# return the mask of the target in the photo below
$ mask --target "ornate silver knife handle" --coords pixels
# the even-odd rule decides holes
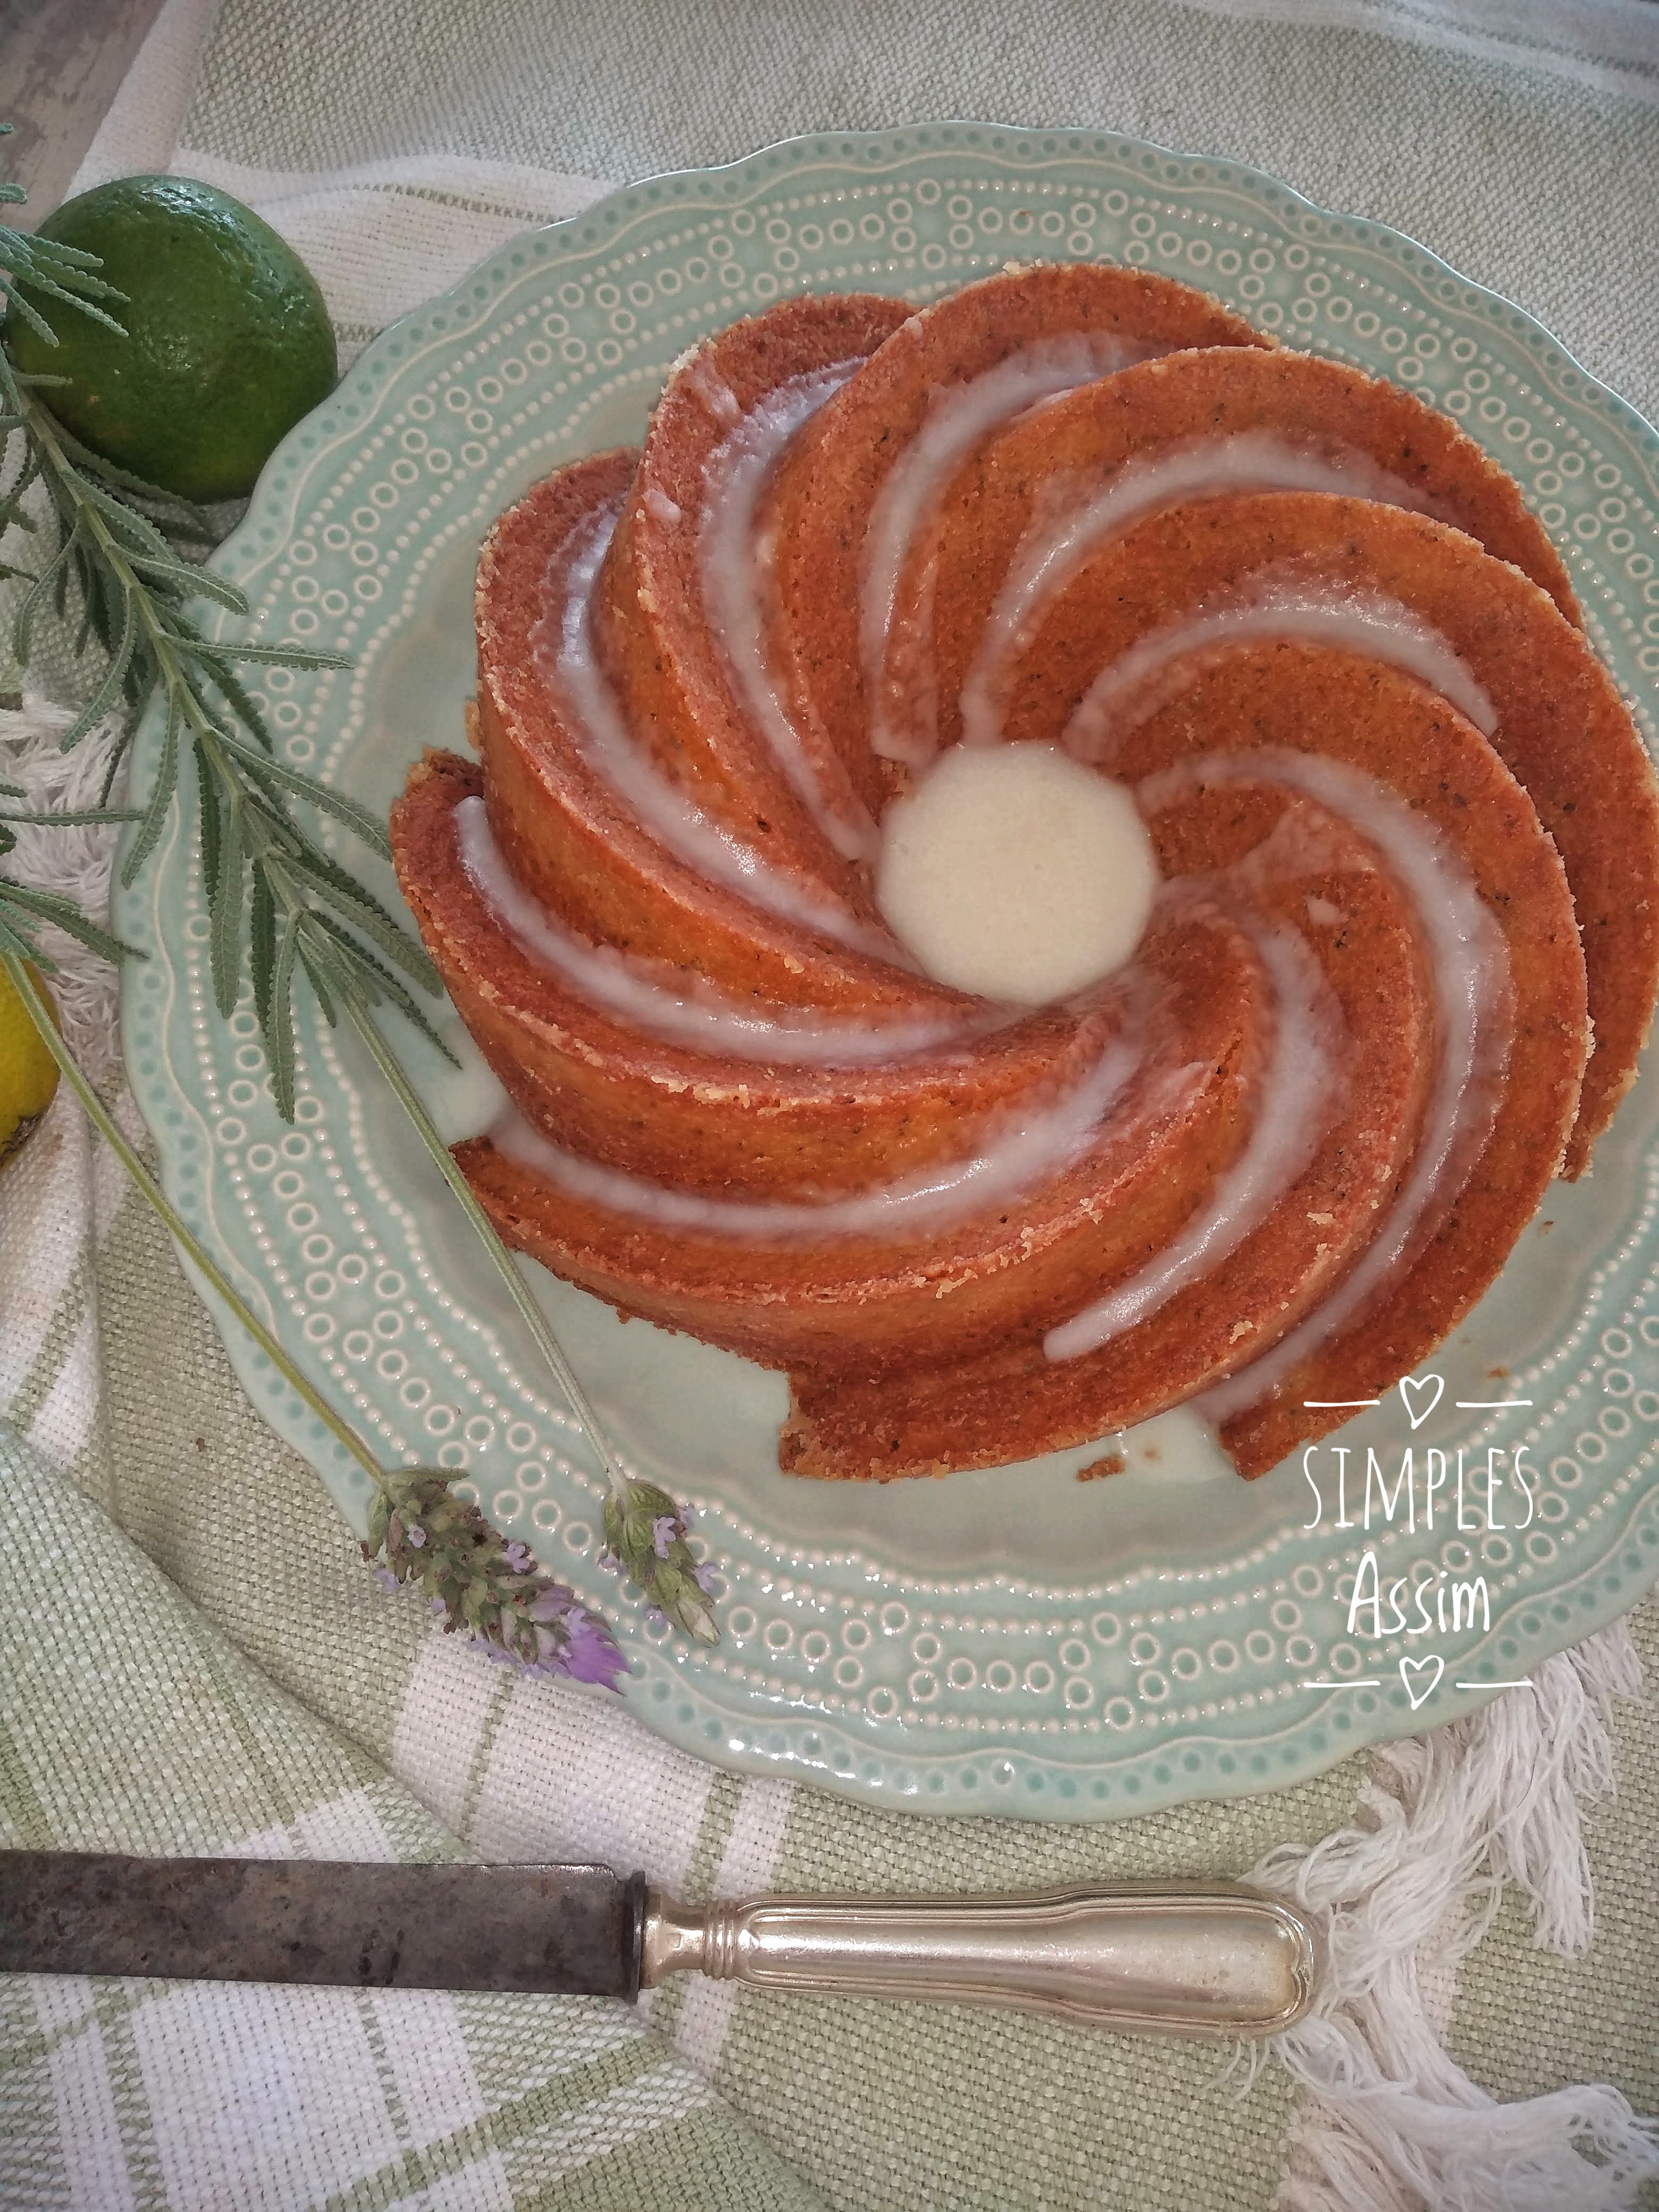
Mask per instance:
[[[1070,1888],[1018,1895],[887,1899],[769,1896],[689,1909],[654,1890],[647,1893],[641,1982],[651,1987],[675,1971],[693,1970],[760,1987],[805,1992],[1000,2005],[1129,2031],[1221,2038],[1270,2036],[1295,2024],[1313,2002],[1319,1957],[1312,1924],[1292,1907],[1240,1886],[1169,1885]]]

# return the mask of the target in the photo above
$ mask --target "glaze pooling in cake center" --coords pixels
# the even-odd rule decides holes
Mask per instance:
[[[956,747],[939,758],[911,795],[893,800],[884,816],[877,879],[878,904],[899,939],[934,980],[987,997],[1035,1006],[1077,993],[1124,964],[1145,931],[1158,886],[1158,870],[1146,829],[1129,792],[1078,764],[1056,748],[1033,744],[986,750]]]

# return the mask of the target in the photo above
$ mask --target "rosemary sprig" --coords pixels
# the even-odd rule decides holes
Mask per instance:
[[[435,1032],[394,969],[428,991],[439,988],[429,959],[380,901],[327,854],[295,818],[289,801],[298,798],[338,819],[378,852],[390,854],[385,831],[367,809],[278,759],[260,711],[234,672],[239,661],[315,669],[348,665],[340,656],[297,647],[209,640],[185,608],[198,595],[245,615],[247,602],[234,584],[177,556],[156,526],[88,476],[75,458],[80,450],[3,356],[0,356],[0,428],[23,431],[31,460],[0,507],[0,522],[24,520],[19,502],[30,481],[42,481],[57,520],[57,546],[18,606],[12,645],[18,662],[27,661],[40,604],[47,587],[73,573],[82,613],[81,646],[95,635],[109,655],[104,674],[61,744],[68,750],[120,702],[128,710],[123,734],[112,751],[106,794],[144,708],[159,696],[166,714],[161,750],[121,873],[131,884],[155,848],[173,808],[185,749],[194,757],[204,882],[210,915],[210,963],[216,1002],[222,1016],[234,1012],[244,973],[244,915],[249,916],[246,948],[280,1112],[293,1116],[291,981],[300,939],[276,943],[267,963],[262,927],[275,913],[310,920],[310,937],[327,936],[361,978],[381,989],[435,1042]]]
[[[99,259],[88,252],[0,223],[0,294],[4,295],[7,309],[28,324],[46,343],[56,345],[58,337],[27,295],[28,289],[68,303],[116,331],[123,328],[97,301],[125,302],[125,296],[98,275]],[[27,200],[27,190],[14,182],[0,182],[0,204],[21,204]],[[11,135],[15,126],[0,123],[0,136]]]
[[[210,910],[209,965],[216,1008],[228,1018],[249,975],[278,1112],[294,1119],[295,1042],[293,993],[296,975],[307,978],[331,1027],[343,1010],[365,1042],[474,1226],[601,1461],[610,1486],[605,1519],[610,1553],[654,1606],[702,1643],[719,1641],[701,1570],[685,1542],[685,1518],[665,1492],[627,1475],[515,1264],[459,1170],[374,1016],[389,1003],[449,1056],[410,988],[440,989],[431,960],[384,905],[294,818],[295,799],[327,813],[386,858],[391,851],[383,826],[360,805],[280,759],[257,704],[235,672],[240,664],[320,670],[349,665],[342,657],[297,646],[209,639],[187,608],[199,596],[246,617],[246,599],[230,581],[179,556],[173,540],[211,542],[211,527],[198,510],[93,455],[52,414],[40,392],[57,380],[22,376],[0,350],[0,437],[21,433],[22,465],[0,498],[0,527],[39,535],[26,496],[39,484],[51,516],[52,540],[33,572],[0,562],[0,578],[26,583],[14,623],[14,658],[27,663],[38,617],[48,601],[65,618],[72,587],[80,612],[77,658],[94,638],[105,654],[104,672],[60,744],[68,751],[118,705],[126,710],[104,781],[106,801],[144,709],[158,697],[166,711],[161,753],[143,806],[33,817],[0,810],[0,860],[15,847],[8,821],[138,822],[121,871],[131,884],[156,846],[178,796],[184,754],[194,762],[204,878]],[[54,345],[56,335],[14,285],[29,285],[120,330],[96,301],[125,299],[97,276],[94,258],[0,226],[0,289]],[[0,958],[52,968],[39,933],[50,922],[112,961],[132,951],[65,900],[0,877]],[[468,1588],[492,1621],[491,1569],[462,1576],[464,1559],[492,1557],[482,1516],[451,1500],[445,1578],[387,1532],[408,1521],[388,1510],[380,1539],[390,1573],[422,1581],[447,1609]],[[548,1640],[526,1613],[517,1632],[490,1638],[523,1660]],[[298,1371],[264,1342],[290,1381]],[[540,1600],[521,1590],[518,1612]],[[26,197],[8,184],[0,202]]]

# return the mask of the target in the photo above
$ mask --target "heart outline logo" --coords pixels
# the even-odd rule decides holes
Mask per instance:
[[[1432,1413],[1443,1396],[1445,1385],[1443,1377],[1437,1374],[1431,1374],[1419,1379],[1408,1375],[1400,1378],[1398,1386],[1412,1429],[1414,1432]],[[1427,1401],[1419,1410],[1419,1402],[1413,1394],[1419,1393],[1428,1394]]]
[[[1431,1654],[1419,1659],[1402,1656],[1399,1662],[1401,1677],[1413,1711],[1419,1709],[1438,1686],[1444,1671],[1445,1662],[1442,1655]],[[1419,1690],[1413,1679],[1430,1670],[1433,1669],[1425,1686]]]

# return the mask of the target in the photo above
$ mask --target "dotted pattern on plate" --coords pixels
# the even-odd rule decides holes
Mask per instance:
[[[1060,1586],[1012,1574],[927,1580],[859,1553],[788,1544],[714,1495],[699,1498],[701,1535],[725,1575],[721,1649],[696,1653],[645,1622],[598,1568],[602,1490],[580,1437],[480,1309],[455,1295],[444,1236],[387,1164],[386,1100],[314,1016],[303,1024],[298,1127],[276,1120],[251,1007],[223,1028],[211,1016],[200,876],[177,829],[117,919],[158,948],[127,980],[128,1060],[175,1200],[236,1267],[276,1332],[388,1456],[466,1469],[465,1489],[617,1622],[636,1668],[628,1694],[643,1719],[705,1757],[930,1808],[1096,1817],[1295,1779],[1363,1742],[1431,1723],[1473,1701],[1444,1693],[1414,1722],[1396,1663],[1412,1644],[1335,1642],[1353,1571],[1341,1538],[1294,1524],[1229,1559]],[[722,171],[647,183],[503,250],[459,289],[390,331],[280,452],[222,564],[250,595],[256,635],[289,635],[353,657],[349,674],[264,672],[257,694],[289,760],[360,789],[375,690],[442,564],[454,565],[524,483],[642,418],[672,360],[698,338],[792,292],[870,288],[928,300],[1012,258],[1112,258],[1196,283],[1289,342],[1388,374],[1450,412],[1510,469],[1570,561],[1592,640],[1619,678],[1650,746],[1659,689],[1658,439],[1520,313],[1380,226],[1327,215],[1255,173],[1109,138],[943,127],[875,138],[799,142]],[[1383,1576],[1485,1572],[1493,1592],[1491,1635],[1440,1640],[1450,1676],[1505,1679],[1627,1606],[1659,1571],[1659,1313],[1650,1310],[1657,1155],[1650,1148],[1633,1200],[1585,1273],[1579,1317],[1504,1387],[1535,1405],[1436,1442],[1528,1443],[1543,1482],[1531,1528],[1428,1544],[1401,1529],[1375,1537]],[[231,1355],[269,1419],[318,1462],[347,1510],[361,1516],[366,1488],[258,1355],[233,1336]],[[1381,1688],[1310,1693],[1297,1681],[1379,1674]],[[1650,1081],[1625,1109],[1655,1119]]]

